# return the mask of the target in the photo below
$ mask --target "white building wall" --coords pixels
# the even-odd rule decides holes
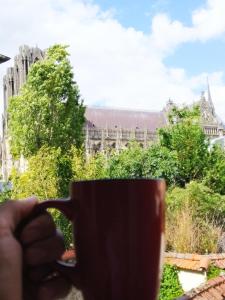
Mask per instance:
[[[207,281],[207,276],[205,271],[203,272],[199,272],[183,270],[179,270],[178,275],[179,280],[184,292],[187,292],[194,288],[195,288],[204,283]]]

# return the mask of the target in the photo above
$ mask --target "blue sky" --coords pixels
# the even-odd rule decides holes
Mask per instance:
[[[100,5],[105,10],[109,9],[113,10],[117,19],[126,27],[133,27],[146,33],[149,34],[151,30],[151,23],[154,16],[159,13],[166,13],[173,19],[181,21],[184,25],[191,26],[192,22],[191,16],[193,11],[205,6],[206,1],[202,0],[141,0],[137,1],[121,0],[116,0],[112,1],[108,0],[96,0],[96,3]],[[225,40],[221,38],[217,38],[204,42],[199,41],[187,43],[179,46],[174,53],[166,57],[164,61],[167,66],[171,67],[184,68],[189,75],[195,75],[201,72],[210,72],[224,70],[225,68],[225,61],[224,57],[225,49]]]
[[[202,0],[138,0],[134,1],[124,0],[116,0],[112,1],[108,0],[96,0],[95,2],[101,6],[104,10],[110,9],[114,9],[117,17],[120,22],[125,26],[130,26],[143,31],[147,33],[150,31],[151,19],[154,15],[161,12],[168,13],[171,17],[181,21],[187,25],[191,25],[191,14],[193,10],[204,5],[206,1]]]
[[[56,43],[69,45],[70,59],[74,68],[75,78],[78,83],[85,104],[91,106],[103,106],[158,111],[164,108],[169,98],[178,104],[191,104],[199,100],[201,91],[206,89],[206,78],[209,78],[212,98],[218,115],[225,121],[225,64],[224,60],[225,46],[225,0],[113,0],[40,0],[36,1],[24,0],[0,0],[0,7],[5,7],[0,19],[0,35],[1,47],[0,52],[13,58],[17,54],[21,45],[36,46],[45,49]],[[0,78],[4,75],[7,67],[13,66],[13,59],[7,63],[0,66]]]

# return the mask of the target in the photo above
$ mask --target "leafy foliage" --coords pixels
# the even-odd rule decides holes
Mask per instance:
[[[106,158],[100,154],[94,156],[87,160],[84,155],[82,149],[78,149],[74,146],[69,153],[65,154],[59,149],[43,146],[37,153],[28,160],[28,170],[21,174],[14,168],[11,175],[11,179],[13,186],[12,197],[16,199],[26,198],[31,195],[36,195],[40,200],[55,199],[63,197],[68,197],[69,184],[72,180],[89,179],[94,179],[106,177]],[[57,226],[61,229],[64,235],[65,241],[67,248],[72,242],[72,229],[71,224],[58,210],[50,209]]]
[[[224,148],[223,150],[221,146],[214,146],[214,147],[210,152],[210,156],[209,163],[206,169],[207,169],[206,175],[204,179],[205,184],[211,188],[214,191],[221,194],[225,195],[225,153]]]
[[[221,273],[221,269],[218,268],[218,267],[211,265],[208,270],[207,273],[207,280],[212,279],[218,277]]]
[[[167,193],[166,235],[167,237],[167,250],[179,252],[201,253],[216,252],[218,240],[223,230],[223,219],[224,213],[223,196],[214,193],[207,187],[201,183],[191,182],[185,188],[176,187]]]
[[[135,142],[133,142],[128,145],[128,148],[123,150],[119,153],[113,153],[110,159],[109,160],[109,177],[112,178],[139,178],[143,177],[143,172],[144,152],[142,148]]]
[[[187,184],[185,188],[176,187],[170,191],[167,195],[167,200],[166,198],[168,210],[175,212],[182,208],[186,204],[193,208],[195,215],[195,217],[212,219],[215,218],[219,221],[219,220],[223,220],[225,212],[225,208],[224,197],[219,194],[213,192],[210,188],[206,187],[203,183],[195,182],[197,181],[193,181]]]
[[[178,272],[176,268],[176,267],[168,265],[164,265],[163,274],[161,282],[159,298],[159,300],[173,300],[177,297],[181,296],[183,293],[183,291],[178,279]]]
[[[156,144],[151,146],[145,150],[142,167],[143,169],[142,173],[144,177],[153,178],[164,178],[166,181],[168,185],[174,185],[176,182],[179,175],[178,163],[177,154],[175,151],[171,151],[167,148],[159,145],[160,144]]]
[[[80,98],[78,86],[73,80],[73,75],[72,68],[68,59],[67,46],[56,45],[48,49],[45,59],[37,62],[31,66],[26,83],[24,85],[19,95],[10,99],[8,112],[9,118],[9,126],[10,144],[11,152],[14,157],[18,157],[22,154],[27,158],[37,153],[42,146],[61,148],[63,152],[67,151],[73,144],[80,146],[83,140],[82,129],[84,122],[84,108]]]
[[[191,110],[186,108],[182,109],[174,109],[170,115],[171,125],[167,127],[163,128],[159,130],[160,145],[166,148],[171,151],[175,151],[177,155],[178,167],[179,178],[177,183],[184,186],[188,182],[195,179],[203,179],[205,167],[208,162],[208,147],[209,145],[205,135],[200,125],[199,120],[199,111],[198,107],[195,107]]]
[[[58,166],[57,166],[61,153],[61,149],[49,148],[44,146],[40,149],[36,155],[31,157],[28,162],[28,170],[21,174],[14,168],[11,175],[11,179],[13,187],[12,197],[18,199],[25,198],[31,195],[35,195],[42,200],[49,199],[53,198],[54,199],[59,196],[58,185]]]
[[[0,193],[0,203],[2,203],[10,199],[11,199],[11,192],[12,194],[11,188],[9,184],[10,183],[4,183],[2,187],[2,191]]]
[[[72,179],[75,180],[100,179],[107,178],[108,176],[107,162],[107,158],[104,154],[98,153],[94,155],[86,158],[83,149],[79,149],[75,147],[72,147],[71,151],[71,155],[72,161],[71,160],[72,174]]]

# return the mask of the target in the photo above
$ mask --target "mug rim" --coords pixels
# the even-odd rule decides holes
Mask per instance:
[[[167,181],[163,178],[104,178],[100,179],[89,179],[73,180],[72,179],[71,184],[79,183],[98,182],[106,182],[113,181],[118,182],[127,181],[131,181],[135,182],[140,181],[159,182],[165,182]]]

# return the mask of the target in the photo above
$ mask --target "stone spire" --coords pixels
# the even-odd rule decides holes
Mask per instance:
[[[210,90],[209,81],[207,76],[207,86],[208,100],[207,98],[209,105],[210,109],[211,107],[211,111],[212,113],[214,117],[215,115],[215,110],[212,100]]]

